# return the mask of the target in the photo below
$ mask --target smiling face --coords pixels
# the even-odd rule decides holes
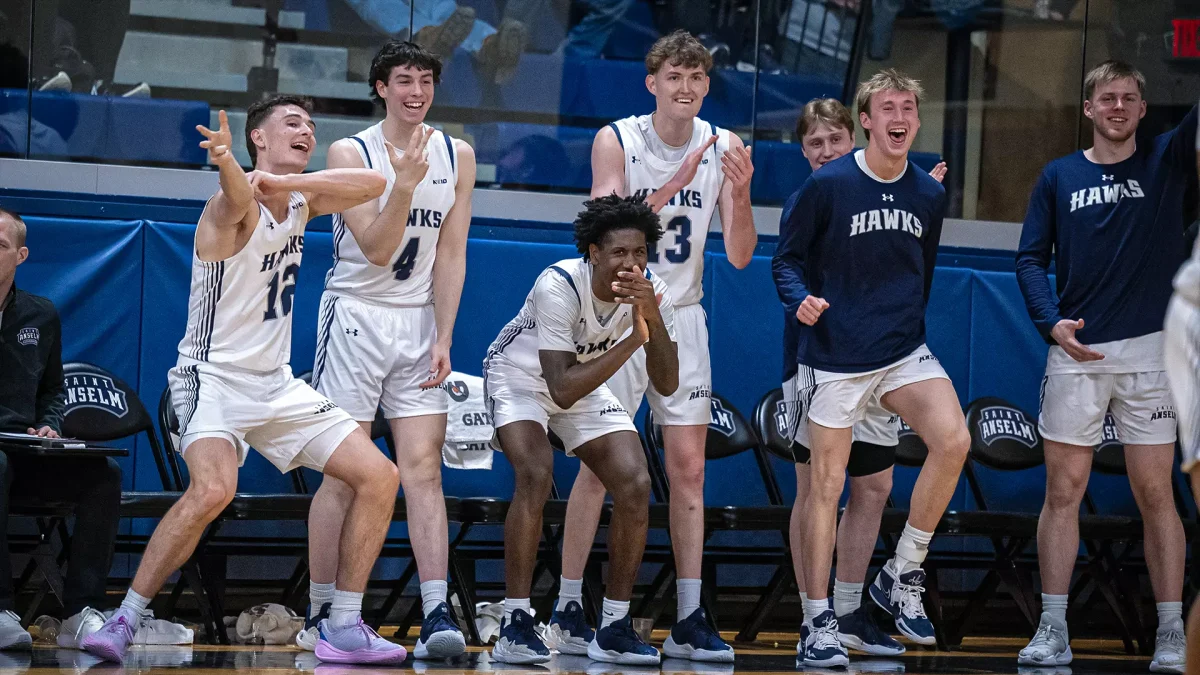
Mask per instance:
[[[251,139],[257,147],[257,157],[256,166],[270,167],[273,173],[300,173],[306,168],[315,148],[315,125],[307,111],[298,105],[289,104],[276,106],[267,116],[259,127],[251,131]]]
[[[642,271],[647,269],[648,248],[645,234],[642,230],[632,227],[610,230],[600,240],[599,244],[591,244],[589,248],[589,258],[593,265],[593,292],[602,300],[609,300],[613,297],[612,284],[617,281],[619,272],[632,272],[635,265]]]
[[[815,125],[806,132],[801,142],[802,153],[809,162],[811,170],[816,171],[827,163],[843,156],[853,150],[854,144],[853,133],[845,127],[835,126],[822,122]]]
[[[1084,101],[1084,114],[1093,122],[1096,134],[1113,143],[1121,143],[1132,137],[1147,109],[1146,102],[1143,98],[1136,80],[1130,76],[1103,83],[1097,84],[1090,99]]]
[[[375,82],[376,92],[384,102],[388,116],[398,119],[407,125],[422,124],[433,101],[435,77],[433,72],[413,65],[404,65],[392,68],[387,83],[380,80]]]
[[[873,145],[887,157],[897,159],[907,155],[915,138],[916,133],[920,126],[917,97],[914,92],[886,89],[873,94],[870,99],[869,113],[860,111],[860,121],[869,138],[869,145]]]
[[[688,67],[664,62],[658,71],[646,77],[646,86],[656,99],[656,112],[672,119],[685,120],[693,118],[698,115],[704,98],[709,91],[710,79],[702,66]]]

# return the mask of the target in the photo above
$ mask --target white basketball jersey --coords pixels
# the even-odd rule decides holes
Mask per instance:
[[[454,204],[457,179],[456,153],[453,138],[435,130],[427,145],[429,170],[414,192],[402,242],[386,266],[378,266],[369,262],[347,227],[341,214],[333,214],[334,264],[326,278],[326,291],[389,307],[409,307],[426,305],[432,303],[432,272],[441,224]],[[381,122],[350,138],[363,160],[365,166],[383,174],[387,180],[386,190],[377,201],[381,212],[390,196],[395,179],[395,172],[388,158]]]
[[[685,155],[700,147],[713,135],[719,135],[718,141],[705,154],[692,182],[675,196],[659,213],[664,234],[661,240],[650,249],[649,266],[670,288],[678,306],[694,304],[701,300],[705,244],[724,178],[720,158],[729,146],[729,133],[695,117],[692,136]],[[624,150],[625,160],[625,195],[647,195],[661,188],[676,174],[683,161],[669,162],[653,154],[651,147],[659,142],[654,135],[651,115],[621,119],[611,124]]]
[[[302,193],[291,192],[287,217],[278,223],[266,207],[258,203],[259,221],[244,249],[222,261],[206,262],[199,259],[194,249],[186,333],[177,348],[182,359],[230,365],[253,371],[269,372],[289,363],[292,331],[291,314],[296,283],[302,257],[305,227],[309,219],[309,207]]]
[[[620,339],[632,326],[632,310],[629,305],[619,304],[614,314],[603,324],[597,317],[593,301],[592,282],[592,265],[580,257],[556,262],[541,273],[517,316],[508,323],[488,349],[484,367],[487,372],[489,362],[494,359],[511,364],[542,381],[542,371],[539,355],[539,336],[537,296],[539,290],[546,291],[563,299],[573,310],[571,318],[572,326],[571,336],[579,362],[587,362],[602,355]],[[647,275],[654,285],[656,294],[663,294],[660,309],[669,332],[673,335],[673,309],[670,293],[662,279],[648,270]]]

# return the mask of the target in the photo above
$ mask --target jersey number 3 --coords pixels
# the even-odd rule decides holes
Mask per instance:
[[[674,232],[675,240],[673,247],[664,250],[663,255],[669,263],[678,264],[687,261],[690,256],[692,247],[690,240],[692,225],[690,219],[686,216],[676,216],[668,222],[663,235]],[[657,244],[651,244],[648,248],[648,263],[660,263],[660,258]]]
[[[410,277],[416,262],[419,246],[419,238],[413,237],[404,248],[392,267],[394,274],[394,278],[398,281],[402,281],[406,280]]]
[[[276,271],[268,285],[267,309],[264,313],[263,322],[276,319],[279,315],[276,308],[277,303],[281,305],[282,315],[286,317],[292,310],[296,279],[299,269],[299,264],[290,264],[282,271],[282,292],[280,288],[280,272]]]

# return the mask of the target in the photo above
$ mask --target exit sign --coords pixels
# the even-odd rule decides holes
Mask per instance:
[[[1197,39],[1198,31],[1200,27],[1200,19],[1173,19],[1172,23],[1173,29],[1173,57],[1178,58],[1200,59],[1200,46]]]

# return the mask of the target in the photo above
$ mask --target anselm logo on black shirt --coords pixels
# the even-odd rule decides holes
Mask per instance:
[[[117,417],[122,417],[129,411],[125,394],[116,387],[112,379],[104,376],[90,375],[70,375],[63,378],[66,391],[66,411],[82,408],[93,408],[105,411]]]
[[[1031,448],[1035,447],[1037,443],[1036,431],[1033,424],[1022,411],[1011,408],[997,406],[985,408],[980,412],[980,417],[977,424],[981,439],[984,443],[989,444],[1003,438],[1015,440]]]

